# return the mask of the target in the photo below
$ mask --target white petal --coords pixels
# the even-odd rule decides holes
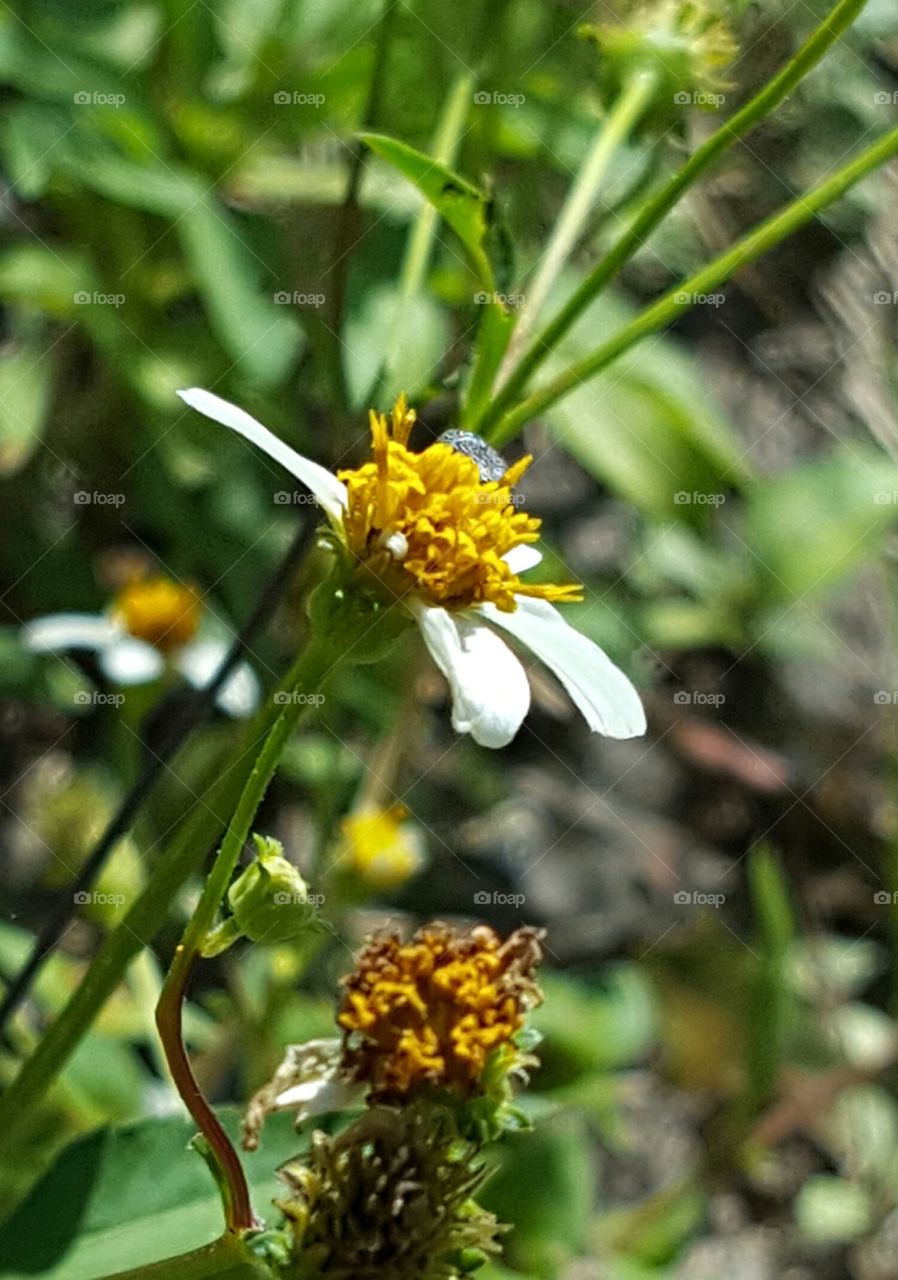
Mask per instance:
[[[511,634],[529,648],[559,679],[593,731],[615,738],[626,738],[642,735],[646,730],[646,719],[639,696],[631,682],[597,645],[568,624],[555,607],[544,600],[518,596],[516,610],[508,614],[489,604],[480,607],[482,615]]]
[[[196,689],[202,689],[210,683],[229,651],[229,646],[222,641],[207,639],[193,641],[182,649],[176,659],[177,667],[188,682]],[[252,668],[246,662],[240,662],[236,667],[217,695],[216,704],[225,714],[241,719],[250,716],[258,705],[260,694],[259,682]]]
[[[149,644],[135,637],[126,636],[117,640],[102,651],[100,655],[100,666],[106,676],[113,684],[132,685],[147,683],[160,677],[164,670],[165,664],[163,656]]]
[[[230,428],[257,446],[286,469],[311,491],[332,521],[339,523],[347,503],[346,487],[328,469],[298,453],[242,409],[203,389],[191,388],[177,392],[183,401],[206,416]]]
[[[100,650],[117,640],[122,635],[121,628],[109,618],[101,614],[61,613],[37,618],[24,625],[24,641],[28,649],[34,652],[59,652],[71,649]]]
[[[519,575],[534,567],[540,563],[543,557],[541,552],[532,544],[522,544],[507,552],[503,558],[514,574]]]
[[[452,724],[457,733],[471,733],[475,741],[484,747],[497,748],[506,746],[516,734],[528,711],[530,702],[529,684],[523,666],[507,645],[492,631],[477,620],[476,615],[452,615],[444,609],[419,605],[415,611],[428,649],[449,683],[452,695]]]

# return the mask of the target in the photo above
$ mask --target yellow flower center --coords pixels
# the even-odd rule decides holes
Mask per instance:
[[[390,416],[370,412],[373,459],[361,467],[338,473],[348,490],[348,508],[344,516],[345,541],[353,554],[399,598],[414,592],[427,603],[457,610],[490,601],[506,613],[515,610],[515,595],[535,596],[550,600],[572,601],[582,598],[578,585],[525,584],[502,558],[519,545],[536,542],[542,521],[517,508],[513,488],[533,460],[527,456],[509,468],[501,480],[483,482],[475,460],[440,441],[415,454],[406,447],[415,418],[402,396]]]
[[[130,634],[145,641],[165,653],[181,648],[193,638],[199,624],[202,608],[197,592],[191,587],[179,584],[161,574],[130,583],[118,594],[112,610]]]
[[[386,809],[363,810],[346,818],[341,825],[342,840],[338,855],[347,857],[354,870],[362,879],[375,888],[390,889],[401,886],[421,865],[421,854],[413,833],[404,822],[408,811],[398,804]]]
[[[528,1009],[540,999],[532,974],[539,959],[539,946],[533,931],[519,930],[504,943],[485,925],[461,935],[442,925],[432,925],[420,930],[405,944],[394,935],[373,939],[360,955],[355,972],[343,981],[347,989],[337,1023],[345,1030],[343,1065],[352,1079],[368,1084],[371,1098],[395,1099],[423,1086],[449,1087],[466,1097],[478,1093],[489,1053],[512,1043]]]

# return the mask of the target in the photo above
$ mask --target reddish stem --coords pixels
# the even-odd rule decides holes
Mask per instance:
[[[172,1077],[181,1097],[207,1143],[221,1174],[226,1191],[225,1198],[226,1225],[229,1231],[236,1233],[254,1229],[257,1224],[251,1207],[249,1190],[242,1164],[232,1143],[204,1096],[196,1080],[183,1040],[182,1015],[185,990],[197,956],[196,951],[189,954],[179,945],[168,979],[156,1010],[156,1023]]]

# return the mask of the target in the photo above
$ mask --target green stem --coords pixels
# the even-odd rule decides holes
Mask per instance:
[[[205,790],[158,862],[143,892],[114,931],[107,936],[83,979],[34,1052],[0,1098],[0,1131],[11,1154],[16,1138],[27,1129],[30,1115],[64,1066],[137,953],[150,942],[162,926],[172,903],[185,882],[199,869],[225,820],[217,815],[227,812],[234,789],[242,788],[252,769],[260,740],[267,734],[281,710],[273,699],[266,702],[246,730],[236,760],[228,767],[221,765],[213,783]],[[284,692],[294,687],[296,667],[280,687]]]
[[[663,328],[694,305],[696,297],[706,294],[724,283],[739,269],[753,262],[796,231],[868,174],[898,152],[898,131],[897,127],[886,134],[831,177],[798,198],[754,229],[711,263],[663,296],[596,350],[571,366],[563,373],[533,393],[502,419],[486,437],[497,446],[505,443],[524,425],[576,387],[594,376],[643,338]]]
[[[405,318],[409,302],[420,293],[438,224],[438,212],[432,204],[426,201],[418,214],[407,243],[400,275],[396,306],[387,339],[380,377],[389,383],[394,368],[401,357]],[[454,79],[443,105],[430,150],[434,160],[448,166],[454,161],[473,94],[475,79],[472,73],[463,69]]]
[[[108,1276],[104,1280],[271,1280],[272,1271],[262,1260],[251,1253],[238,1241],[227,1235],[207,1246],[177,1256]]]
[[[863,9],[868,0],[841,0],[782,70],[753,98],[731,117],[697,149],[685,164],[641,209],[634,220],[544,330],[532,343],[490,407],[472,427],[489,436],[490,430],[518,400],[534,372],[576,320],[607,284],[642,245],[686,190],[734,143],[758,124],[792,92]]]
[[[525,344],[530,338],[545,302],[560,272],[569,258],[592,211],[611,162],[650,102],[656,87],[656,76],[642,71],[632,78],[602,122],[584,162],[569,192],[545,249],[533,281],[525,290],[525,300],[498,375],[498,386],[508,380]]]
[[[193,967],[231,881],[253,821],[280,760],[285,745],[311,701],[306,695],[314,693],[335,665],[331,637],[314,633],[294,672],[294,684],[286,698],[282,698],[280,712],[247,779],[196,908],[177,949],[157,1007],[156,1021],[173,1079],[185,1104],[209,1145],[211,1156],[218,1167],[223,1185],[228,1230],[235,1233],[252,1229],[256,1225],[245,1175],[237,1152],[198,1086],[182,1037],[182,1010],[186,987]]]

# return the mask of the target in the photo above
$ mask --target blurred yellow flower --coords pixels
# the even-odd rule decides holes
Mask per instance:
[[[197,592],[193,587],[181,584],[164,575],[159,574],[130,582],[116,597],[113,606],[113,615],[119,619],[129,634],[150,644],[164,653],[179,649],[191,641],[196,633],[202,613],[202,606]]]
[[[360,810],[344,819],[341,825],[341,839],[337,854],[339,861],[346,860],[357,875],[370,886],[377,889],[394,889],[406,882],[423,864],[423,842],[419,828],[407,821],[408,811],[399,803],[387,808],[373,808]]]

